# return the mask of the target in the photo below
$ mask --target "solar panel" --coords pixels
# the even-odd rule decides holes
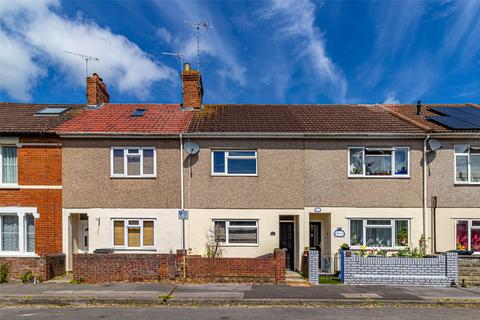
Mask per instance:
[[[480,129],[480,126],[460,119],[448,116],[429,116],[428,119],[435,122],[439,124],[447,127],[451,129]]]
[[[143,116],[146,111],[146,109],[137,109],[130,115],[133,116]]]
[[[446,126],[452,129],[480,129],[480,109],[475,108],[471,107],[435,107],[428,109],[430,110],[443,115],[441,116],[431,116],[427,118],[442,125]]]

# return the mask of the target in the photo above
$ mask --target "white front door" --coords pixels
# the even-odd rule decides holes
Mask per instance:
[[[88,252],[88,220],[80,220],[79,223],[79,233],[78,231],[79,236],[78,247],[78,251],[79,253],[83,253]]]

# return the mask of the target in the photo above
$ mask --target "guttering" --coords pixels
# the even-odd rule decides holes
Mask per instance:
[[[427,135],[423,142],[423,234],[425,238],[426,241],[428,241],[428,229],[427,225],[428,221],[427,214],[427,142],[429,138],[430,140],[430,135]]]

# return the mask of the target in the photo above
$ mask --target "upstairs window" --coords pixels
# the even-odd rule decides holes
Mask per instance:
[[[156,177],[156,149],[152,147],[115,147],[111,149],[111,177]]]
[[[18,165],[17,146],[4,146],[0,146],[0,185],[16,185],[18,182]]]
[[[454,145],[455,161],[455,183],[467,183],[480,184],[480,147],[476,147],[467,145]]]
[[[257,175],[257,151],[224,151],[216,150],[212,152],[212,175],[214,175],[255,176]]]
[[[349,167],[348,175],[351,177],[409,177],[409,169],[410,151],[408,147],[378,148],[366,147],[351,147],[348,149]]]

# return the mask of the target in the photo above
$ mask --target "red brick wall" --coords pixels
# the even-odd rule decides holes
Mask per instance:
[[[46,255],[37,257],[0,257],[0,264],[9,264],[9,280],[19,279],[22,274],[29,270],[36,275],[41,277],[41,279],[45,281],[65,273],[65,254],[54,254],[50,255]]]
[[[127,281],[132,282],[165,280],[176,277],[176,270],[175,255],[167,254],[94,254],[84,253],[86,254],[73,254],[73,275],[76,280],[82,280],[88,283],[114,282]]]
[[[81,279],[88,283],[93,283],[127,281],[151,281],[173,279],[182,275],[182,254],[86,254],[73,254],[73,272],[75,280]],[[249,282],[272,283],[285,283],[285,254],[283,250],[276,250],[272,258],[204,258],[197,256],[187,256],[187,277],[193,280],[205,282]]]
[[[35,253],[39,254],[62,253],[62,189],[0,189],[0,206],[37,207],[40,218],[35,220]],[[61,186],[61,147],[57,146],[24,146],[18,149],[18,180],[20,185],[38,185]],[[57,138],[25,137],[20,139],[20,143],[58,143],[61,141]]]

